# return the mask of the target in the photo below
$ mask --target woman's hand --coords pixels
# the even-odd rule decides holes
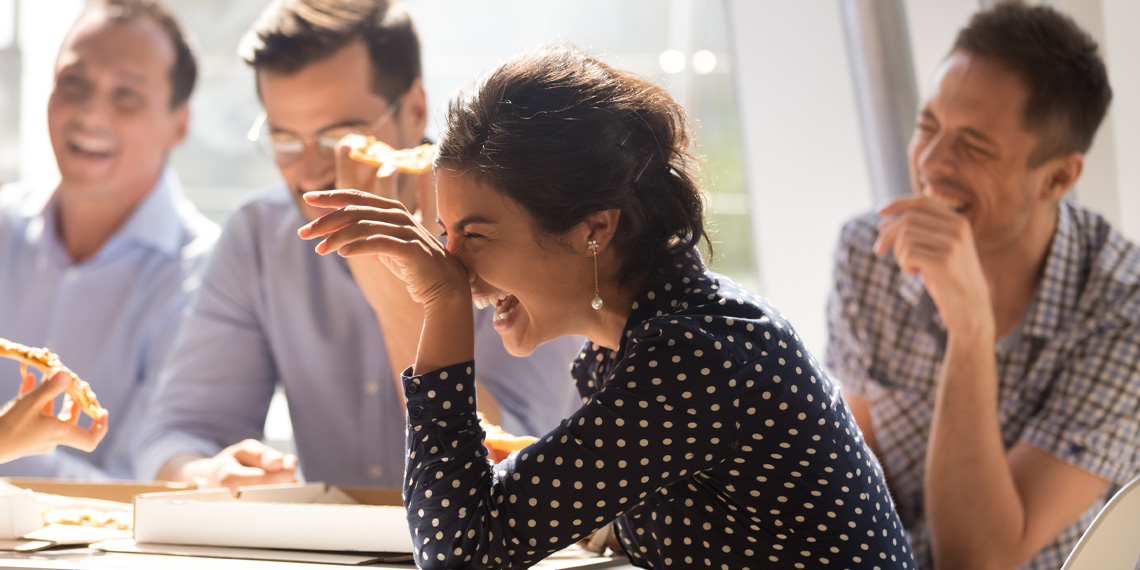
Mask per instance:
[[[470,279],[463,265],[397,201],[357,190],[333,190],[307,193],[303,197],[311,206],[338,209],[302,227],[298,233],[304,239],[325,238],[315,247],[318,253],[325,255],[335,252],[344,257],[375,256],[405,283],[413,300],[428,307],[438,302],[453,302],[463,297],[470,305]]]
[[[403,282],[412,300],[423,305],[423,316],[414,367],[417,373],[471,360],[474,353],[471,277],[465,267],[425,227],[429,214],[434,228],[434,192],[429,192],[422,177],[417,185],[418,211],[414,214],[394,195],[392,173],[363,174],[342,155],[338,164],[337,186],[364,181],[367,191],[348,189],[306,193],[303,200],[317,208],[335,209],[299,229],[298,234],[303,239],[323,238],[315,248],[322,256],[335,252],[348,259],[358,283],[376,281],[374,271],[360,272],[358,261],[376,259]],[[371,288],[362,287],[378,315],[390,309],[391,297],[370,293]]]
[[[36,387],[33,375],[27,375],[22,382],[19,396],[0,408],[0,464],[25,456],[50,452],[60,444],[84,451],[92,451],[106,434],[108,424],[106,411],[96,418],[89,429],[78,428],[79,405],[65,398],[59,417],[52,416],[53,400],[65,391],[72,380],[66,372],[60,371],[45,380]]]

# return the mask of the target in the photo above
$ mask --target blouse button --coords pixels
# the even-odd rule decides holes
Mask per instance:
[[[414,394],[418,392],[418,384],[413,383],[409,383],[406,389],[407,393],[410,394]]]
[[[410,414],[412,418],[419,419],[423,414],[423,408],[420,406],[415,406],[410,410]]]

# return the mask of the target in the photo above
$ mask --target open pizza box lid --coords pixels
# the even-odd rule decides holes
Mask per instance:
[[[133,497],[141,493],[193,488],[183,484],[143,484],[122,482],[100,483],[82,483],[59,480],[9,478],[0,480],[0,551],[31,551],[63,545],[84,545],[131,535],[130,531],[56,524],[44,526],[43,514],[50,509],[88,509],[102,511],[118,511],[130,514]]]
[[[411,554],[412,543],[399,490],[385,489],[341,488],[321,483],[299,483],[293,484],[244,487],[235,494],[226,489],[149,493],[135,497],[135,542],[141,544],[159,543],[163,544],[319,551]]]
[[[36,499],[33,492],[29,490],[7,485],[0,485],[0,540],[9,540],[16,539],[27,533],[41,528],[43,524]]]
[[[403,563],[397,566],[381,565],[376,568],[408,568],[412,557],[412,542],[400,491],[393,489],[338,487],[321,483],[293,484],[244,487],[235,496],[225,489],[216,489],[142,494],[135,498],[135,541],[114,541],[93,545],[98,549],[121,552],[340,564]],[[619,556],[600,556],[573,546],[535,565],[536,569],[602,568],[623,564],[626,558]]]

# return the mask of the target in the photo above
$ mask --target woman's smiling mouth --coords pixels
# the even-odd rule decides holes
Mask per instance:
[[[508,320],[514,313],[519,304],[517,298],[510,294],[503,292],[477,297],[473,299],[474,305],[479,309],[484,309],[488,307],[494,307],[493,323],[497,329],[500,325],[509,326]]]

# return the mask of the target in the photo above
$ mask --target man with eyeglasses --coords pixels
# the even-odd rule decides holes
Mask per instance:
[[[372,135],[399,149],[414,146],[423,141],[428,111],[421,80],[418,35],[402,7],[375,0],[301,0],[271,3],[242,41],[241,53],[256,71],[257,87],[265,112],[248,134],[277,165],[285,184],[240,207],[228,222],[163,377],[137,463],[139,478],[196,481],[207,486],[231,486],[296,480],[298,459],[306,479],[344,485],[400,487],[403,476],[405,427],[399,372],[414,360],[422,314],[399,281],[377,259],[322,257],[296,235],[297,229],[323,213],[300,200],[304,192],[348,186],[397,198],[428,221],[434,220],[434,183],[430,176],[395,175],[336,156],[338,139],[349,133]],[[477,350],[481,359],[479,407],[510,431],[540,435],[575,408],[578,399],[565,375],[581,344],[574,340],[547,344],[525,360],[508,356],[490,325],[491,312],[478,312]],[[276,386],[285,388],[298,455],[285,455],[260,443],[269,402]]]
[[[50,349],[91,385],[110,415],[102,445],[92,451],[66,448],[13,461],[0,467],[0,476],[45,477],[91,480],[134,478],[133,459],[145,407],[173,341],[174,333],[218,234],[217,226],[202,216],[184,196],[176,178],[166,166],[168,154],[182,142],[188,130],[189,101],[196,77],[196,60],[178,23],[160,3],[137,0],[91,0],[64,38],[55,63],[52,91],[47,106],[47,127],[60,176],[51,180],[27,180],[0,189],[0,337]],[[20,366],[6,359],[0,366],[0,384],[15,394]],[[97,425],[81,448],[91,448],[102,428]],[[78,424],[86,430],[92,420],[82,416]],[[38,421],[39,429],[50,429],[50,422]],[[70,418],[70,405],[60,413]]]

